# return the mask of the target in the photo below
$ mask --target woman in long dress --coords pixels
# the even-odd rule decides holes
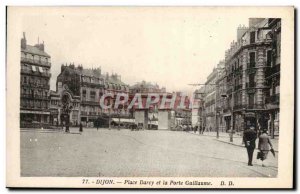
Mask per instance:
[[[269,137],[267,133],[267,130],[263,130],[262,134],[259,137],[258,149],[260,150],[261,154],[262,166],[265,167],[266,165],[264,164],[264,160],[266,160],[271,147],[272,150],[273,148],[273,147]]]

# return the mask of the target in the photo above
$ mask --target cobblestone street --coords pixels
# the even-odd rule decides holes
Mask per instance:
[[[217,141],[215,137],[198,135],[183,132],[165,131],[151,131],[145,130],[139,131],[98,129],[84,129],[82,134],[78,133],[78,128],[71,128],[71,133],[67,134],[59,131],[54,132],[47,130],[41,130],[37,131],[31,130],[21,131],[21,172],[22,176],[79,176],[94,177],[98,176],[113,177],[131,177],[135,176],[144,177],[158,176],[165,177],[233,177],[276,177],[278,168],[277,160],[278,152],[275,159],[270,153],[267,161],[268,167],[261,167],[260,161],[256,160],[257,149],[254,153],[254,166],[247,166],[247,153],[245,148]]]

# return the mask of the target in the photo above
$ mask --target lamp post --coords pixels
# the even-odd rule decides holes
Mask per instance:
[[[230,125],[230,142],[233,142],[233,138],[234,124],[234,120],[233,122],[234,118],[233,107],[233,101],[234,103],[233,98],[233,94],[232,92],[232,97],[231,99],[232,103],[230,107],[231,107],[231,118],[230,122],[231,120]],[[224,98],[228,98],[229,97],[225,94],[220,95]]]
[[[108,108],[108,125],[110,131],[111,128],[111,107]],[[111,103],[110,102],[111,99],[109,97],[108,106],[110,106]]]
[[[70,95],[66,93],[62,96],[62,103],[63,107],[62,110],[65,116],[66,126],[66,132],[68,133],[70,132],[69,127],[70,117],[70,113],[73,108],[71,101]]]

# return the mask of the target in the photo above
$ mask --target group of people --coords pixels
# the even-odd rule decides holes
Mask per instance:
[[[254,127],[250,127],[250,128],[244,131],[243,139],[245,146],[247,150],[248,156],[248,166],[253,166],[252,162],[253,158],[253,154],[256,147],[256,141],[257,137],[259,138],[258,145],[258,149],[259,151],[257,155],[257,159],[260,159],[262,162],[262,166],[264,167],[266,166],[264,162],[267,158],[268,154],[270,150],[274,153],[273,146],[267,133],[267,130],[262,130],[261,134],[257,134]]]

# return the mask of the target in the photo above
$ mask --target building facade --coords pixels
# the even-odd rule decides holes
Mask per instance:
[[[208,131],[216,131],[216,84],[218,76],[218,72],[217,68],[214,68],[212,73],[208,76],[207,80],[205,83],[205,96],[204,100],[205,112],[205,129]]]
[[[227,89],[226,78],[225,68],[225,64],[224,60],[223,60],[218,63],[217,68],[216,90],[216,108],[215,112],[216,116],[216,128],[221,132],[225,132],[229,130],[227,129],[226,128],[226,122],[225,117],[228,110],[227,97],[226,93]]]
[[[268,20],[268,26],[271,30],[269,33],[272,39],[272,45],[267,57],[268,57],[269,64],[270,66],[266,72],[266,83],[270,88],[266,91],[265,95],[266,95],[265,101],[266,105],[266,108],[269,113],[269,119],[268,126],[269,134],[274,137],[274,135],[279,135],[279,130],[280,100],[280,68],[281,60],[280,56],[281,50],[281,19],[277,18],[272,18]]]
[[[145,129],[169,129],[168,120],[170,119],[170,115],[169,111],[165,110],[159,110],[160,101],[162,96],[167,94],[166,92],[166,88],[162,87],[159,87],[159,85],[144,81],[142,81],[130,86],[130,100],[133,99],[134,94],[140,94],[142,98],[143,104],[144,106],[146,103],[146,101],[149,94],[158,94],[160,98],[158,102],[154,104],[153,104],[148,108],[140,108],[137,106],[134,107],[133,114],[135,119],[135,123],[138,125],[142,125]],[[165,120],[165,122],[162,121]]]
[[[44,43],[38,43],[33,46],[27,44],[25,33],[23,33],[23,37],[21,40],[21,58],[20,63],[21,67],[20,86],[20,127],[45,127],[49,125],[50,118],[50,114],[49,105],[50,100],[49,96],[50,86],[49,82],[51,77],[50,68],[51,70],[51,59],[50,55],[45,52],[45,47]]]
[[[86,69],[79,65],[77,67],[73,64],[61,66],[61,73],[57,76],[56,91],[51,93],[51,109],[54,114],[52,118],[57,118],[58,123],[62,126],[65,121],[65,116],[62,110],[61,101],[64,94],[66,93],[70,96],[72,104],[72,109],[70,113],[70,123],[75,126],[81,123],[83,126],[94,127],[97,122],[97,126],[109,126],[110,121],[115,117],[117,118],[122,117],[131,117],[125,106],[115,108],[114,105],[116,99],[117,93],[122,93],[129,94],[129,89],[128,85],[122,82],[117,74],[107,75],[109,74],[103,75],[100,68],[90,69]],[[110,97],[105,99],[105,105],[111,105],[110,108],[106,108],[102,109],[100,105],[100,100],[103,95],[110,93]]]
[[[266,128],[267,121],[265,111],[265,93],[270,89],[266,81],[266,73],[270,65],[270,59],[272,39],[269,34],[270,30],[268,27],[268,19],[258,18],[260,19],[249,19],[249,27],[239,26],[237,30],[237,41],[231,43],[230,47],[225,54],[225,65],[226,71],[228,104],[230,104],[230,111],[231,115],[226,115],[225,119],[227,123],[227,129],[232,129],[235,131],[242,131],[246,128],[253,126],[257,128]]]

